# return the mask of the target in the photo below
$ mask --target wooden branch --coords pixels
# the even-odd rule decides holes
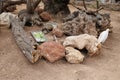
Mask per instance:
[[[0,13],[2,13],[3,9],[3,2],[0,0]]]
[[[33,48],[34,44],[32,41],[31,43],[31,41],[24,30],[23,31],[23,27],[21,25],[19,20],[11,16],[10,15],[10,19],[12,28],[12,32],[16,41],[16,42],[20,49],[27,58],[31,63],[35,63],[39,58],[40,56],[40,52],[36,50]]]
[[[99,2],[100,1],[96,0],[96,6],[98,10],[99,8]]]
[[[34,12],[33,4],[33,0],[27,0],[27,11],[29,14],[33,14]]]
[[[101,7],[99,8],[95,11],[93,12],[98,12],[103,9],[105,8]]]
[[[37,6],[38,6],[41,1],[42,0],[39,0],[35,1],[33,5],[34,9],[32,10],[35,10]]]
[[[79,10],[83,10],[73,4],[71,3],[69,3],[70,5]]]
[[[85,5],[85,0],[83,0],[83,4],[86,11],[87,10],[86,3]]]

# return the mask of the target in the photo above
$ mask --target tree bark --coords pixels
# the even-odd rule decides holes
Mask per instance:
[[[86,5],[85,0],[83,0],[83,4],[86,11],[87,10],[87,6]]]
[[[27,9],[23,10],[21,10],[18,14],[19,17],[21,21],[25,21],[23,22],[33,24],[41,25],[41,20],[39,16],[40,15],[36,13],[38,12],[35,12],[36,7],[38,6],[41,1],[42,0],[34,0],[36,1],[32,0],[27,0]]]
[[[19,5],[23,3],[27,3],[26,2],[25,0],[16,1],[4,0],[0,0],[0,13],[4,12],[2,11],[7,11],[7,8],[12,6],[15,5]],[[9,9],[8,11],[10,11]]]
[[[38,0],[34,2],[33,6],[33,10],[35,10],[37,6],[38,6],[41,1],[42,0]]]
[[[35,63],[39,58],[40,56],[40,52],[36,50],[33,48],[34,44],[35,43],[31,42],[31,40],[29,38],[21,25],[19,20],[11,16],[10,15],[10,19],[12,28],[12,32],[14,36],[16,42],[20,49],[27,58],[31,63]]]
[[[33,14],[34,13],[33,8],[33,0],[27,0],[27,11],[29,14]]]
[[[0,0],[0,13],[2,13],[3,9],[3,2]]]
[[[50,13],[51,14],[55,15],[59,13],[60,12],[63,14],[61,15],[66,15],[70,14],[70,11],[67,5],[69,4],[70,0],[43,0],[43,2],[45,6],[44,5],[44,10]]]

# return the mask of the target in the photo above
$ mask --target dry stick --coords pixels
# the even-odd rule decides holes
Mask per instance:
[[[100,1],[96,0],[96,6],[98,10],[99,8],[99,2]]]
[[[78,7],[77,7],[71,3],[69,3],[70,5],[81,11],[83,11],[85,10],[83,10]],[[101,7],[100,8],[94,11],[91,11],[91,12],[95,13],[105,8]],[[88,12],[90,11],[84,11],[87,12]]]
[[[54,34],[53,37],[53,38],[55,42],[58,42],[57,38]]]
[[[3,1],[0,0],[0,13],[2,13],[3,9]]]
[[[96,0],[96,6],[97,10],[99,9],[99,2],[100,1]],[[98,12],[98,11],[97,11],[97,12]]]
[[[34,10],[33,5],[33,0],[27,0],[27,11],[29,14],[33,14],[34,12],[34,11],[33,8]]]
[[[19,1],[5,1],[3,7],[3,9],[5,9],[10,6],[13,5],[19,5],[27,2],[25,0],[21,0]]]
[[[86,3],[85,5],[85,0],[83,0],[83,4],[86,11],[87,10]]]
[[[95,11],[93,12],[98,12],[103,9],[105,8],[101,7]]]
[[[38,6],[41,1],[42,0],[37,0],[36,3],[35,1],[33,5],[34,9],[32,10],[35,10],[37,6]]]
[[[76,6],[71,3],[69,3],[69,4],[79,10],[83,10],[81,9],[80,8]]]

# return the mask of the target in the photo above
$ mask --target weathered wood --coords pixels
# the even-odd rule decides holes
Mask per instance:
[[[37,6],[38,6],[41,1],[42,0],[36,0],[33,5],[33,10],[35,10]]]
[[[38,60],[40,56],[40,51],[35,50],[33,46],[34,46],[34,44],[27,35],[22,26],[19,20],[18,19],[11,16],[10,15],[10,19],[12,28],[12,32],[14,36],[16,42],[20,49],[27,58],[31,63],[35,63],[37,60],[38,62]]]
[[[55,15],[61,13],[61,14],[63,17],[71,13],[70,12],[70,11],[67,5],[69,4],[70,0],[42,0],[44,4],[44,10],[48,12],[53,15]]]
[[[5,2],[4,0],[4,8],[8,7],[12,5],[19,5],[27,2],[25,0],[21,0],[15,1],[6,0]]]
[[[33,8],[33,0],[27,0],[27,11],[29,14],[33,14],[34,13]]]
[[[14,5],[19,5],[27,2],[24,0],[10,1],[12,0],[0,0],[0,13],[4,11],[11,11],[6,8],[8,8]]]
[[[2,0],[0,0],[0,13],[2,13],[3,9],[3,4]]]
[[[87,10],[87,6],[86,5],[85,0],[83,0],[83,5],[85,9],[86,10]]]
[[[18,16],[22,22],[23,21],[26,25],[26,23],[30,23],[32,26],[34,24],[39,26],[39,25],[43,24],[41,22],[41,18],[40,18],[38,13],[36,11],[35,13],[35,8],[38,6],[41,1],[42,0],[36,0],[38,1],[34,0],[36,1],[32,0],[27,0],[27,4],[26,8],[28,9],[21,10],[18,14]]]

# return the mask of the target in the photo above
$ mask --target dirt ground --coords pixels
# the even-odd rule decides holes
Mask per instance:
[[[120,80],[120,39],[120,12],[108,11],[102,11],[105,12],[109,12],[111,15],[111,22],[114,28],[113,29],[113,33],[110,34],[108,39],[105,43],[104,46],[101,51],[101,54],[95,57],[90,57],[86,59],[85,60],[83,63],[79,64],[70,64],[64,60],[61,60],[54,63],[49,63],[48,61],[44,60],[43,59],[34,64],[31,64],[22,53],[17,46],[14,39],[10,29],[4,28],[1,30],[0,35],[0,80]],[[72,8],[71,8],[72,11],[76,9]],[[29,29],[26,29],[26,31],[28,30],[29,32]]]

